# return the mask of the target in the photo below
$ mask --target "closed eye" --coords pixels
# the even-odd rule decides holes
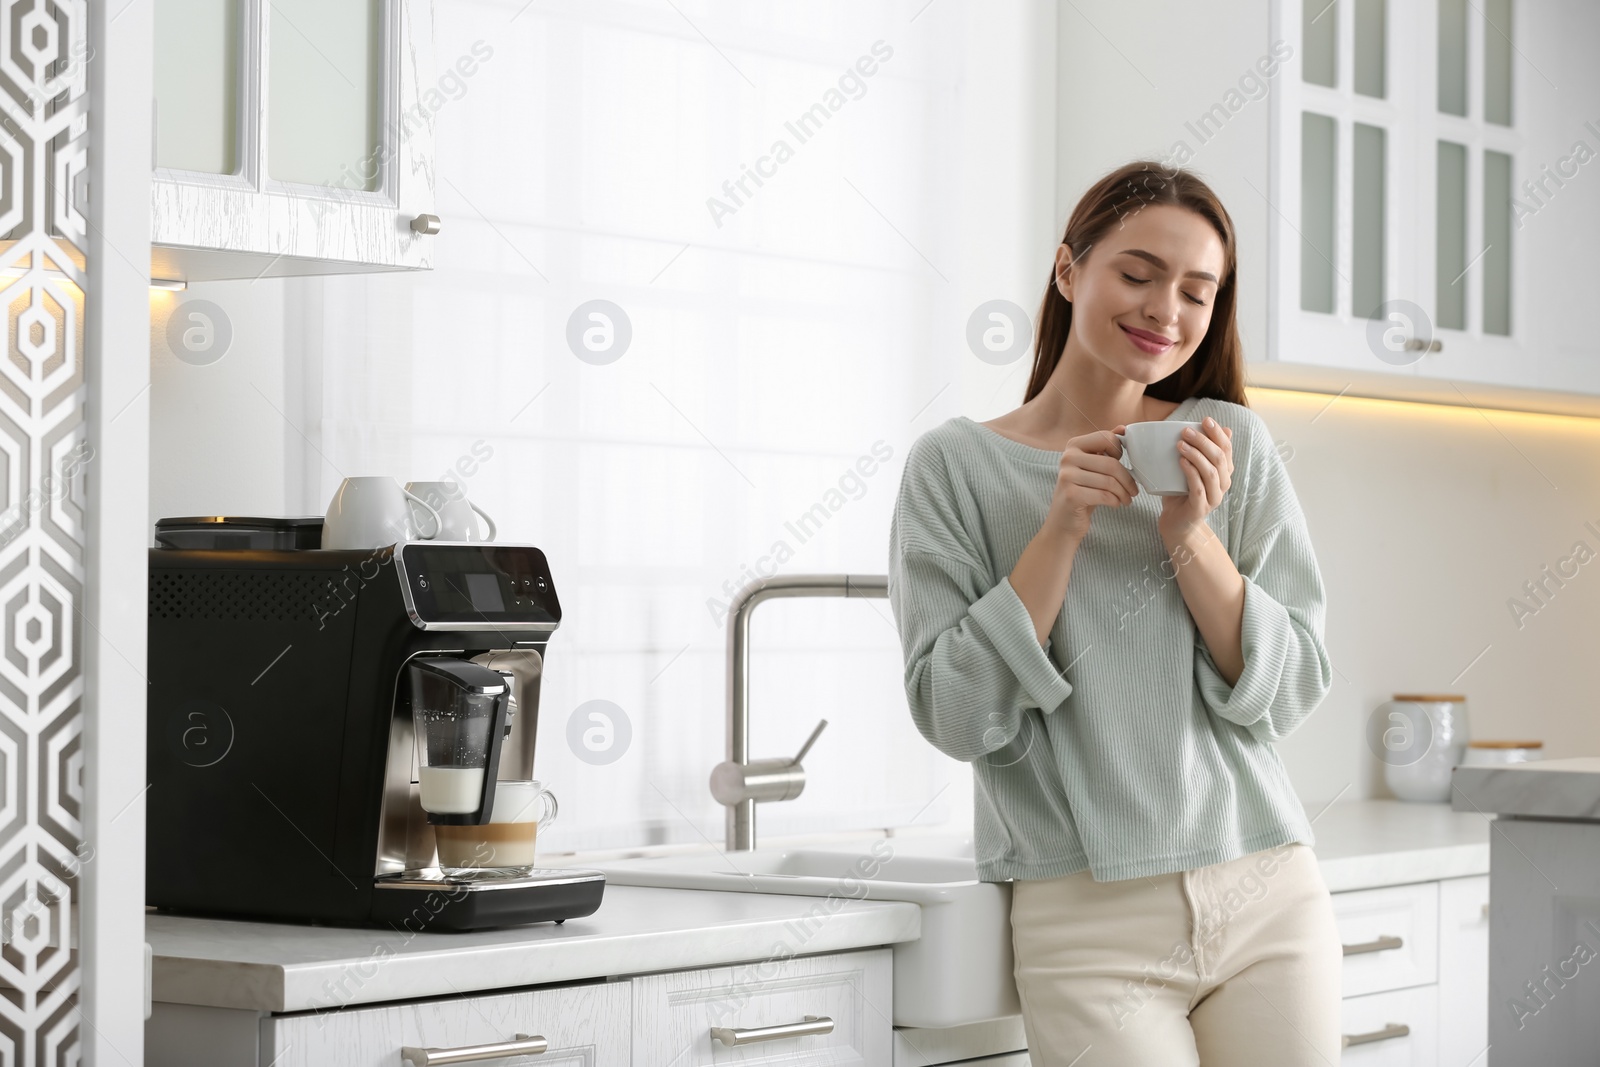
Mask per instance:
[[[1148,279],[1137,278],[1122,271],[1122,276],[1131,283],[1138,284],[1143,284],[1149,281]],[[1196,298],[1189,294],[1185,293],[1184,296],[1197,306],[1206,306],[1204,301]]]

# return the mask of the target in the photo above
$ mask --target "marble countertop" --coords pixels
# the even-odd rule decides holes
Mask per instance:
[[[1316,841],[1313,848],[1330,891],[1350,890],[1489,873],[1489,815],[1453,811],[1449,803],[1410,802],[1386,798],[1337,801],[1331,804],[1305,805]],[[709,845],[696,844],[559,854],[547,860],[551,866],[601,867],[606,861],[713,851]],[[863,844],[884,836],[881,830],[762,839],[761,848]],[[894,837],[898,842],[932,837],[946,840],[964,836],[947,828],[900,828]]]
[[[1503,766],[1460,766],[1452,772],[1452,806],[1454,810],[1478,813],[1600,821],[1600,756],[1531,761]]]
[[[611,884],[597,913],[559,926],[550,923],[458,934],[242,922],[146,913],[146,940],[152,944],[155,1001],[277,1012],[332,1009],[340,1006],[717,965],[767,958],[780,943],[796,954],[846,950],[913,940],[921,935],[921,908],[909,902],[847,900],[821,924],[801,929],[793,923],[817,906],[818,897],[632,887]],[[1490,816],[1452,810],[1451,805],[1382,799],[1338,802],[1319,809],[1308,807],[1320,869],[1331,892],[1489,873]],[[580,866],[593,857],[579,853],[571,859]],[[856,840],[864,835],[843,833],[834,840]]]
[[[1336,892],[1489,873],[1491,816],[1474,812],[1458,812],[1446,803],[1411,802],[1388,799],[1337,802],[1322,809],[1308,807],[1320,869],[1330,892]]]
[[[585,918],[466,933],[421,932],[199,919],[147,911],[145,938],[153,947],[153,997],[154,1001],[278,1012],[335,1009],[342,1006],[668,970],[696,968],[769,958],[781,945],[793,954],[848,950],[918,939],[921,909],[913,903],[844,900],[835,911],[802,927],[795,922],[818,906],[818,898],[607,886],[599,910]]]

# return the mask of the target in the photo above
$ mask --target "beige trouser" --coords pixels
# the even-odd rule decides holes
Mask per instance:
[[[1017,982],[1033,1067],[1337,1067],[1341,1055],[1340,1010],[1342,950],[1331,901],[1311,848],[1298,841],[1205,867],[1146,878],[1097,883],[1087,870],[1060,878],[1013,881],[1011,920]]]

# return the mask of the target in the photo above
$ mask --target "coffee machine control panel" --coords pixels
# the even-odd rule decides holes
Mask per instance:
[[[483,630],[489,628],[538,632],[552,632],[560,622],[561,610],[545,555],[535,546],[473,542],[436,542],[414,541],[397,544],[394,557],[408,613],[414,625],[423,630]]]

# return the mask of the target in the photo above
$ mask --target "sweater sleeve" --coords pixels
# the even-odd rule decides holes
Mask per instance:
[[[1036,707],[1047,713],[1055,710],[1073,690],[1048,655],[1051,640],[1038,641],[1031,616],[1006,577],[993,581],[989,568],[982,565],[955,506],[942,458],[912,447],[891,522],[888,591],[905,659],[905,688],[913,721],[924,738],[951,758],[971,762],[1010,743],[1021,730],[1024,709]]]
[[[1251,476],[1229,532],[1237,531],[1239,547],[1233,561],[1243,577],[1245,591],[1241,630],[1242,672],[1232,687],[1226,682],[1196,627],[1196,676],[1202,700],[1211,713],[1247,729],[1261,743],[1286,739],[1315,709],[1331,688],[1332,668],[1323,641],[1326,601],[1325,590],[1302,513],[1282,460],[1272,445],[1264,424],[1255,419]]]

